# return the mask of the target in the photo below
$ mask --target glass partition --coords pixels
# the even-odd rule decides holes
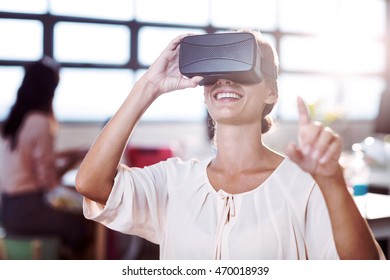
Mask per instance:
[[[78,17],[97,18],[102,19],[127,20],[131,20],[133,17],[133,11],[134,13],[133,4],[134,6],[133,0],[85,0],[49,0],[50,4],[50,12],[57,15],[61,15]]]
[[[106,63],[119,64],[123,64],[128,62],[130,58],[130,31],[126,26],[101,24],[61,22],[55,25],[54,34],[54,58],[61,62]]]
[[[3,19],[2,19],[0,19],[0,36],[1,40],[0,47],[0,59],[9,60],[36,60],[43,56],[43,48],[42,44],[43,38],[43,27],[40,21],[32,20]]]

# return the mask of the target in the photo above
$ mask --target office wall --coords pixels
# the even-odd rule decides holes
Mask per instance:
[[[196,157],[204,157],[210,155],[210,144],[207,138],[207,129],[204,123],[140,123],[132,136],[129,143],[133,145],[148,146],[169,146],[174,149],[175,153],[185,159]],[[70,147],[83,146],[88,146],[92,144],[98,135],[102,128],[102,124],[63,123],[61,127],[57,143],[57,149],[62,149]]]
[[[176,153],[185,159],[193,157],[197,157],[201,158],[210,155],[211,151],[211,145],[207,138],[207,129],[204,123],[195,123],[140,123],[131,138],[130,143],[134,145],[159,146],[165,146],[170,145],[178,152]],[[98,135],[102,127],[100,123],[94,124],[62,123],[59,136],[57,143],[57,148],[60,149],[76,146],[90,146]],[[332,128],[339,133],[343,137],[345,150],[349,150],[353,143],[360,142],[365,138],[372,135],[373,125],[371,121],[358,121],[354,122],[342,122],[331,124]],[[264,142],[271,148],[279,152],[283,152],[284,148],[289,141],[296,141],[297,137],[297,126],[294,121],[289,123],[276,123],[270,132],[263,136]]]

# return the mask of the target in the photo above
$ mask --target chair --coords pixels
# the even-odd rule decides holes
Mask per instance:
[[[0,239],[0,259],[15,260],[59,260],[59,255],[60,241],[57,237],[47,236],[34,236],[30,237],[14,236],[6,236]]]
[[[165,160],[169,158],[174,156],[172,149],[168,147],[147,147],[133,146],[129,145],[126,149],[124,154],[126,163],[127,165],[135,167],[143,167],[154,164],[160,161]]]

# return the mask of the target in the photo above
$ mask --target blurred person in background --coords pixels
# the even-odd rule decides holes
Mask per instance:
[[[53,111],[53,101],[60,78],[59,74],[60,66],[55,60],[45,56],[42,60],[31,63],[25,67],[25,74],[22,82],[18,90],[16,100],[2,126],[1,135],[5,143],[1,155],[3,163],[0,173],[2,201],[0,210],[1,220],[7,236],[58,236],[62,242],[66,259],[81,256],[84,249],[89,241],[88,232],[85,221],[81,215],[55,208],[47,201],[46,194],[60,184],[61,177],[78,162],[82,159],[86,152],[81,149],[70,149],[59,152],[55,152],[55,141],[59,126]]]

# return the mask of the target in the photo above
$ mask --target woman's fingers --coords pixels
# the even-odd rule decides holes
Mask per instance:
[[[299,135],[298,136],[300,148],[304,155],[308,155],[312,152],[312,148],[313,144],[321,132],[322,128],[321,124],[317,122],[311,122],[310,116],[306,105],[302,98],[298,96],[297,100],[298,118],[298,131]]]
[[[299,125],[298,135],[299,141],[299,147],[290,144],[286,151],[287,155],[304,170],[310,173],[320,173],[324,175],[328,175],[330,174],[329,170],[334,170],[334,166],[338,164],[338,160],[342,150],[342,141],[339,135],[329,128],[324,126],[320,123],[311,121],[307,108],[303,100],[299,97],[297,100],[297,105],[299,117],[298,125]]]
[[[158,95],[163,93],[186,88],[192,87],[196,87],[199,83],[202,78],[200,77],[193,77],[190,79],[185,77],[180,73],[178,64],[179,56],[180,44],[183,38],[192,34],[183,34],[176,37],[170,42],[159,56],[148,69],[144,76],[148,82],[154,85],[156,89]]]
[[[298,114],[299,122],[299,126],[301,126],[308,125],[310,122],[310,116],[306,105],[302,98],[298,96],[297,101]]]

